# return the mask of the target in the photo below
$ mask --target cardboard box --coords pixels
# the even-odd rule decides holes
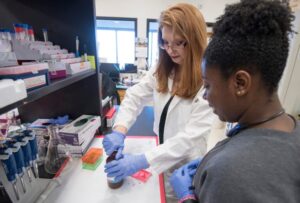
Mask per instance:
[[[91,65],[89,61],[85,62],[75,63],[70,63],[67,67],[67,73],[68,75],[72,75],[77,73],[91,69]]]
[[[90,139],[94,137],[96,131],[101,125],[101,123],[100,116],[84,115],[83,115],[78,118],[69,124],[67,125],[59,131],[59,135],[62,140],[66,144],[70,145],[77,146],[83,145],[82,148],[86,147],[89,144],[83,143],[87,140],[90,141]]]
[[[35,64],[31,64],[1,68],[0,69],[0,79],[11,79],[16,80],[21,79],[24,81],[27,91],[28,91],[41,87],[45,86],[49,84],[48,70],[49,68],[47,63],[33,63]]]

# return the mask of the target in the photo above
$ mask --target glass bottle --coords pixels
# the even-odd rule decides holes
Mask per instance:
[[[123,184],[124,180],[123,182],[123,179],[117,182],[116,182],[114,177],[107,177],[107,181],[108,185],[111,189],[115,189],[120,188]],[[114,151],[111,155],[107,157],[106,162],[107,163],[111,162],[111,161],[115,160],[115,157],[117,153],[117,151]]]
[[[58,126],[54,125],[51,125],[47,127],[49,136],[50,137],[47,151],[45,159],[45,163],[44,167],[46,172],[50,174],[56,174],[56,173],[60,168],[65,159],[65,157],[62,157],[62,155],[58,153],[58,148],[59,140],[58,133],[59,129]]]

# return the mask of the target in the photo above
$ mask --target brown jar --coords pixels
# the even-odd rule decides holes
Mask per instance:
[[[108,185],[111,189],[115,189],[120,188],[123,184],[123,179],[117,182],[114,179],[114,177],[107,177],[107,181]],[[107,156],[106,163],[112,162],[111,161],[115,160],[115,157],[117,153],[117,151],[114,151],[108,158]]]

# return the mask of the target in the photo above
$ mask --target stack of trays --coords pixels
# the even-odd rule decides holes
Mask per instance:
[[[96,169],[101,163],[103,159],[103,152],[102,148],[90,148],[87,152],[82,158],[82,168],[85,169],[92,170],[96,170]]]
[[[25,65],[6,67],[0,68],[0,79],[11,79],[16,80],[21,79],[24,81],[27,91],[28,91],[41,87],[45,86],[49,84],[48,71],[49,67],[47,63],[34,63],[32,64]]]

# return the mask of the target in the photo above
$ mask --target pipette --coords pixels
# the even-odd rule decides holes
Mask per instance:
[[[5,144],[1,143],[0,146],[0,159],[1,161],[7,177],[8,181],[12,184],[15,195],[17,200],[19,200],[20,199],[19,194],[16,183],[17,181],[16,177],[17,175],[17,169],[15,159],[12,153],[12,150]]]
[[[6,143],[11,150],[12,150],[16,163],[17,170],[18,176],[20,180],[22,188],[24,193],[26,192],[26,189],[23,177],[24,175],[25,167],[23,151],[22,151],[20,143],[17,140],[13,139],[9,139],[11,140],[7,140]]]
[[[20,143],[21,147],[24,157],[25,168],[29,179],[29,182],[32,182],[32,178],[31,169],[30,170],[32,163],[31,165],[32,159],[32,154],[29,142],[29,139],[25,136],[21,134],[13,137]]]
[[[31,130],[25,130],[21,132],[23,133],[23,135],[27,137],[29,140],[29,142],[31,150],[32,154],[31,152],[32,158],[31,156],[32,163],[32,167],[33,173],[36,179],[38,176],[38,168],[37,164],[38,154],[38,148],[37,141],[35,133]]]

